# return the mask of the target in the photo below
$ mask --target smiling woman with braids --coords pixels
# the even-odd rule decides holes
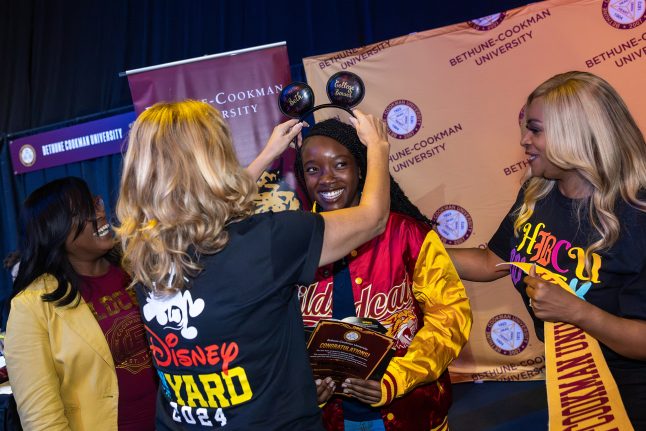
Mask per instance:
[[[447,429],[447,414],[451,401],[451,388],[447,368],[466,342],[471,326],[471,312],[464,288],[438,236],[431,229],[431,221],[412,204],[395,181],[390,177],[391,202],[389,219],[384,233],[354,249],[343,258],[318,269],[315,283],[298,287],[304,323],[311,327],[324,317],[341,319],[352,316],[377,319],[387,330],[387,334],[395,339],[396,352],[381,381],[350,379],[341,383],[348,398],[330,397],[337,384],[329,378],[316,382],[319,402],[330,400],[323,408],[324,422],[328,431],[353,430],[382,430],[421,431]],[[352,127],[335,119],[329,119],[313,125],[298,154],[295,168],[298,181],[307,193],[314,212],[325,214],[330,211],[356,206],[362,194],[366,169],[366,150]],[[311,298],[327,298],[317,307],[312,307]]]

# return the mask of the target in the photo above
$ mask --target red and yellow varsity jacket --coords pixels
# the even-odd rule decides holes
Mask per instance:
[[[451,403],[451,391],[447,367],[458,355],[468,338],[472,322],[471,310],[464,287],[444,247],[436,233],[427,229],[412,218],[391,212],[385,232],[352,252],[347,256],[357,317],[375,318],[388,330],[387,334],[395,339],[396,352],[381,380],[382,399],[372,407],[380,407],[386,430],[419,430],[442,429],[446,427],[448,409]],[[305,326],[314,326],[319,320],[332,317],[333,264],[318,269],[315,283],[308,286],[299,286],[299,298]],[[332,398],[322,410],[327,431],[343,429],[343,416],[340,398]]]

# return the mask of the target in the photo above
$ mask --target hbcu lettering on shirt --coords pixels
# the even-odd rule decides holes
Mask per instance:
[[[545,268],[553,268],[552,275],[559,278],[569,285],[570,289],[583,299],[593,284],[600,283],[599,274],[602,263],[602,257],[596,253],[592,253],[592,266],[588,272],[585,268],[585,249],[581,247],[572,245],[569,241],[556,238],[546,227],[545,223],[539,222],[534,225],[528,222],[521,227],[522,236],[520,242],[516,248],[511,250],[510,257],[511,262],[523,262],[535,263]],[[523,277],[523,272],[519,269],[512,266],[511,271],[512,282],[517,285]],[[573,275],[571,268],[562,268],[560,262],[575,262]]]

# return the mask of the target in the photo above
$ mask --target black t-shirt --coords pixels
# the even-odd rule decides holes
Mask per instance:
[[[229,242],[221,252],[198,259],[204,270],[188,283],[190,287],[170,298],[156,299],[148,292],[138,288],[139,299],[155,365],[160,377],[160,390],[157,407],[157,430],[220,428],[230,430],[322,430],[315,388],[304,341],[302,320],[294,283],[307,284],[313,281],[322,248],[324,225],[321,215],[297,211],[256,215],[228,226]]]
[[[524,194],[522,188],[513,206],[488,244],[489,248],[503,260],[534,263],[562,276],[579,297],[612,314],[620,317],[646,320],[646,214],[621,201],[617,205],[615,212],[620,222],[621,229],[619,238],[609,250],[597,252],[590,272],[585,270],[583,254],[588,244],[597,239],[596,233],[590,226],[585,208],[578,212],[582,215],[577,219],[577,202],[562,195],[556,185],[544,199],[537,202],[533,213],[527,222],[520,228],[518,238],[513,233],[514,212],[523,202]],[[625,358],[601,344],[602,350],[612,373],[618,385],[627,409],[633,419],[631,412],[646,412],[646,362]],[[543,339],[543,322],[535,317],[528,303],[523,275],[519,269],[512,267],[510,275],[515,286],[521,295],[533,319],[538,337]],[[635,401],[639,406],[630,406]]]

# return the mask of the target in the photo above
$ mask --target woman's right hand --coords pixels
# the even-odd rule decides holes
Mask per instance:
[[[377,118],[370,114],[365,114],[355,108],[353,111],[355,117],[350,117],[351,124],[355,127],[358,136],[360,140],[364,145],[369,146],[378,142],[383,142],[388,143],[388,135],[385,123],[381,119]]]
[[[260,153],[251,163],[246,169],[253,179],[257,180],[265,169],[288,148],[289,144],[296,138],[298,145],[302,140],[300,133],[303,127],[308,125],[304,122],[300,122],[296,119],[291,119],[276,126],[263,149]]]
[[[335,389],[335,382],[329,377],[327,377],[323,380],[319,379],[315,380],[316,387],[317,393],[317,401],[319,405],[324,403],[328,401],[331,397]]]
[[[296,119],[291,119],[276,126],[273,130],[263,151],[269,160],[272,161],[279,157],[287,148],[292,141],[299,135],[305,123],[300,122]]]

